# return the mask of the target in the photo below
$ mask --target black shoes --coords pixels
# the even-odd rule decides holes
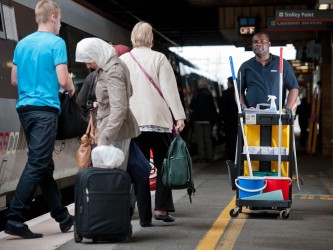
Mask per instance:
[[[6,234],[17,236],[27,239],[40,238],[44,235],[39,233],[34,233],[31,231],[30,230],[26,224],[21,223],[17,222],[12,222],[14,223],[7,222],[4,231]]]
[[[175,220],[175,218],[168,214],[164,215],[159,214],[155,214],[154,217],[156,220],[161,220],[165,222],[174,222]]]
[[[69,231],[73,225],[74,223],[74,216],[70,215],[69,215],[68,219],[66,221],[59,224],[60,226],[61,232],[65,233]]]
[[[34,233],[30,230],[26,224],[19,222],[9,220],[6,224],[4,230],[5,233],[11,235],[18,236],[27,239],[39,238],[43,237],[43,234],[38,233]],[[73,225],[74,223],[74,216],[70,215],[69,215],[68,219],[64,222],[59,224],[60,226],[60,231],[64,233],[69,231]]]

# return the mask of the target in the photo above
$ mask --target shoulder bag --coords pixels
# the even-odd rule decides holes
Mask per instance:
[[[130,143],[128,162],[127,168],[127,172],[130,176],[133,183],[136,184],[140,184],[142,183],[148,179],[150,174],[151,168],[149,161],[147,160],[143,154],[140,149],[132,139]]]
[[[91,110],[89,116],[90,116],[88,126],[85,134],[81,137],[80,142],[80,146],[76,153],[77,163],[77,167],[79,170],[83,168],[88,168],[86,167],[92,166],[91,156],[92,146],[97,144],[97,130],[95,126],[93,115],[94,110]]]
[[[56,140],[63,140],[67,139],[76,138],[83,135],[86,129],[88,124],[80,109],[79,105],[75,102],[75,96],[69,98],[68,91],[59,94],[59,98],[61,105],[61,112],[58,119],[58,124],[57,131]]]

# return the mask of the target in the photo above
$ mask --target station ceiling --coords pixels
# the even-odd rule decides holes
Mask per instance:
[[[317,0],[207,0],[169,0],[165,1],[151,0],[105,0],[101,1],[91,0],[74,0],[93,10],[108,19],[130,30],[140,20],[146,21],[152,24],[155,31],[155,43],[159,43],[168,46],[192,46],[215,45],[225,45],[246,46],[250,36],[243,36],[239,34],[239,26],[238,21],[240,17],[255,17],[257,21],[257,30],[267,31],[267,18],[275,14],[275,10],[292,9],[315,9]],[[307,31],[305,32],[275,32],[271,35],[271,39],[275,44],[298,43],[301,45],[316,37],[316,31]]]

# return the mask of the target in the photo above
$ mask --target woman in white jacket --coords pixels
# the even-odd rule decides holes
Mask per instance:
[[[162,182],[161,169],[163,160],[165,157],[171,141],[171,134],[173,126],[173,116],[176,122],[175,128],[177,132],[181,132],[184,128],[185,112],[180,100],[175,76],[172,67],[164,54],[152,50],[153,42],[153,32],[152,27],[149,23],[143,22],[139,22],[134,27],[131,34],[131,39],[133,47],[132,51],[119,57],[125,62],[129,69],[133,90],[133,94],[130,100],[130,107],[137,121],[141,131],[141,135],[134,140],[140,148],[147,159],[150,159],[150,149],[152,149],[154,157],[154,163],[157,169],[157,178],[155,200],[154,219],[166,222],[172,222],[176,220],[168,213],[175,211],[173,202],[171,189],[165,187]],[[141,227],[147,227],[152,226],[151,195],[150,197],[149,179],[137,188],[137,201]],[[148,79],[150,76],[153,81],[153,83]]]

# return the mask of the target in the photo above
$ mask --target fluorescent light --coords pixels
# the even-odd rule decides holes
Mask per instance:
[[[329,4],[320,4],[319,6],[319,10],[325,10],[329,9]]]

